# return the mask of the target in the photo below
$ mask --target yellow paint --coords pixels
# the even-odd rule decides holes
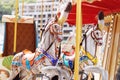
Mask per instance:
[[[98,61],[97,57],[92,56],[88,51],[87,53],[81,45],[81,49],[80,49],[84,55],[85,54],[88,58],[89,59],[90,59],[94,65],[96,65]]]
[[[18,0],[16,0],[15,11],[15,19],[14,32],[14,43],[13,41],[14,45],[13,48],[13,52],[16,52],[16,44],[17,40],[16,42],[17,38],[17,26],[18,14],[18,4],[19,6]]]
[[[66,17],[61,17],[63,18],[59,18],[58,23],[58,24],[62,26],[65,21],[66,21]]]
[[[79,54],[80,56],[79,51],[80,48],[79,43],[80,43],[82,39],[81,40],[82,34],[82,14],[81,10],[82,12],[81,7],[81,0],[77,0],[76,14],[76,45],[75,54],[76,52],[75,57],[75,66],[74,70],[75,68],[74,72],[75,70],[74,75],[74,80],[79,80]]]

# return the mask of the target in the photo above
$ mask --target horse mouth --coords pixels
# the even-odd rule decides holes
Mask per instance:
[[[63,38],[58,36],[57,39],[60,43],[63,39]]]
[[[63,40],[59,38],[58,41],[61,42]]]
[[[100,46],[103,44],[101,43],[96,44],[99,46]]]

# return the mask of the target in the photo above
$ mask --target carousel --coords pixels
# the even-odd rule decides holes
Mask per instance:
[[[0,69],[0,80],[4,80],[6,79],[2,76],[4,72],[7,79],[5,80],[119,80],[120,78],[119,74],[120,74],[119,66],[120,62],[119,63],[120,56],[119,58],[120,48],[120,26],[119,28],[120,22],[120,9],[119,5],[120,1],[112,0],[59,0],[59,3],[56,15],[52,16],[48,21],[45,26],[40,29],[40,33],[38,35],[36,24],[34,18],[30,16],[18,15],[18,0],[16,0],[15,9],[15,15],[2,15],[2,21],[4,24],[4,32],[5,30],[4,39],[4,47],[3,52],[1,56],[1,63],[0,65],[5,68]],[[71,33],[67,39],[65,45],[63,42],[63,25],[66,21],[70,26],[75,26],[75,32]],[[38,41],[37,36],[40,35],[40,43]],[[24,11],[24,0],[22,6]],[[42,5],[43,4],[44,0],[42,0]],[[40,25],[43,25],[42,21]],[[42,11],[44,9],[42,6]],[[53,3],[54,5],[54,0]]]

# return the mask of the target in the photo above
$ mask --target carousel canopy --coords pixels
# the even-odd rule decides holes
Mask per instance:
[[[83,24],[92,23],[97,23],[97,21],[96,17],[99,12],[99,11],[103,11],[105,15],[109,15],[108,14],[120,12],[120,0],[95,0],[95,1],[91,3],[88,2],[84,2],[83,0],[82,5],[82,22]],[[72,9],[68,17],[67,22],[70,24],[75,25],[76,23],[76,5],[73,5]]]

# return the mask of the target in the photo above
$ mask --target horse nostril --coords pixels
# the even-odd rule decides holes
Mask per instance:
[[[100,47],[102,44],[103,43],[99,43]]]
[[[61,62],[57,64],[60,66],[62,66],[62,62]]]
[[[54,78],[53,76],[51,80],[58,80],[59,79],[58,75],[55,75]]]

